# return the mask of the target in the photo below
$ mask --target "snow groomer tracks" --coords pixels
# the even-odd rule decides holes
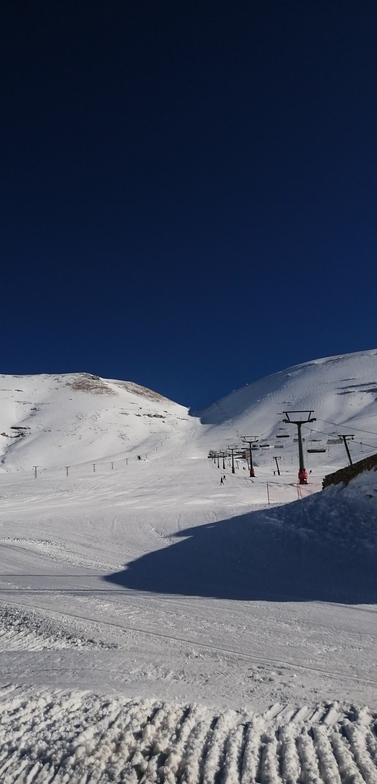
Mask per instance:
[[[259,716],[231,710],[216,712],[202,705],[168,704],[151,700],[129,700],[125,697],[107,698],[80,691],[22,689],[10,686],[0,690],[1,721],[0,728],[0,780],[9,784],[20,782],[37,784],[62,783],[129,782],[185,784],[318,784],[357,784],[377,782],[376,757],[377,753],[376,716],[365,708],[360,710],[335,704],[297,709],[275,705]]]

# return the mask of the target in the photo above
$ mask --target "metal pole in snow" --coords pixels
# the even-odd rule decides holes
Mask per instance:
[[[92,464],[93,466],[93,472],[95,472],[96,468],[96,464]]]
[[[34,470],[34,478],[37,478],[37,470],[38,466],[33,466]]]
[[[347,454],[349,462],[349,463],[352,467],[352,460],[347,441],[347,439],[352,439],[353,441],[354,436],[353,434],[343,435],[339,434],[339,437],[343,440],[344,444]]]
[[[284,423],[295,424],[298,429],[298,438],[299,460],[299,467],[298,478],[300,484],[307,484],[307,472],[305,468],[302,438],[302,425],[316,421],[316,418],[312,417],[313,410],[294,410],[292,411],[283,411],[286,417],[283,421]],[[297,413],[302,415],[307,414],[306,418],[302,417],[298,420],[297,419],[293,420],[290,415]]]
[[[66,475],[68,478],[69,472],[69,466],[64,467],[66,468]]]
[[[267,494],[268,504],[270,504],[270,499],[269,488],[269,484],[268,482],[266,483],[267,489]]]
[[[249,463],[250,461],[249,471],[250,477],[254,477],[255,473],[253,465],[252,454],[252,445],[257,443],[258,439],[256,436],[250,437],[243,436],[242,439],[249,447]]]

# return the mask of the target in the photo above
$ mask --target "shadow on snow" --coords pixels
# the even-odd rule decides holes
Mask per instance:
[[[165,548],[145,555],[131,563],[123,571],[104,577],[106,581],[131,589],[158,593],[240,600],[309,601],[327,601],[345,603],[377,603],[377,549],[371,543],[375,535],[375,523],[370,512],[362,517],[358,509],[355,516],[348,503],[343,504],[338,497],[325,513],[313,519],[313,512],[316,508],[314,496],[305,500],[269,510],[253,512],[237,517],[186,529],[175,534],[183,540],[176,541]]]

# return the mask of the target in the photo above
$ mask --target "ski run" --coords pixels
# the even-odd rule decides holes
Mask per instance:
[[[275,784],[301,782],[305,784],[377,781],[376,765],[377,741],[375,732],[376,718],[367,709],[343,708],[336,704],[297,709],[274,705],[262,714],[231,710],[214,711],[197,704],[168,704],[150,699],[135,700],[119,697],[103,698],[83,691],[42,690],[38,692],[29,688],[5,687],[0,691],[1,725],[0,777],[2,781],[62,783],[105,782],[177,782],[191,784],[212,784],[217,781],[229,784],[249,784],[254,781]]]
[[[312,361],[281,372],[236,391],[196,413],[136,384],[84,374],[0,376],[0,784],[86,784],[110,782],[186,784],[317,784],[377,784],[377,473],[372,469],[322,491],[322,477],[348,464],[342,433],[350,434],[348,445],[353,462],[377,453],[377,351],[370,351]],[[284,411],[312,411],[312,420],[302,428],[308,485],[297,484],[298,452],[297,429],[285,421]],[[255,477],[250,477],[243,437],[257,438],[254,454]],[[237,449],[233,467],[230,449]]]

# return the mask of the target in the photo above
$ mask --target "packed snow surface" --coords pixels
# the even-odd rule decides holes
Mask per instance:
[[[37,697],[32,689],[6,688],[0,690],[1,723],[0,728],[0,775],[4,781],[71,783],[92,782],[171,782],[214,784],[218,781],[246,784],[253,782],[268,782],[272,784],[300,782],[325,782],[329,784],[375,782],[376,778],[376,716],[366,709],[358,710],[351,706],[327,705],[297,709],[275,705],[261,714],[237,710],[210,710],[203,705],[167,703],[151,699],[133,700],[122,697],[105,698],[79,691],[41,690]]]
[[[377,678],[375,672],[377,592],[377,472],[367,470],[348,483],[321,490],[322,476],[348,464],[341,433],[354,434],[349,446],[354,461],[377,452],[377,351],[369,351],[306,363],[245,387],[196,414],[136,384],[81,374],[0,377],[0,687],[1,723],[0,780],[6,782],[161,782],[377,782]],[[309,410],[315,420],[303,427],[308,486],[297,486],[297,427],[284,423],[284,411]],[[229,458],[208,459],[208,453],[242,445],[242,436],[260,438],[253,454],[256,478],[250,478],[246,459],[236,453],[233,473]]]

